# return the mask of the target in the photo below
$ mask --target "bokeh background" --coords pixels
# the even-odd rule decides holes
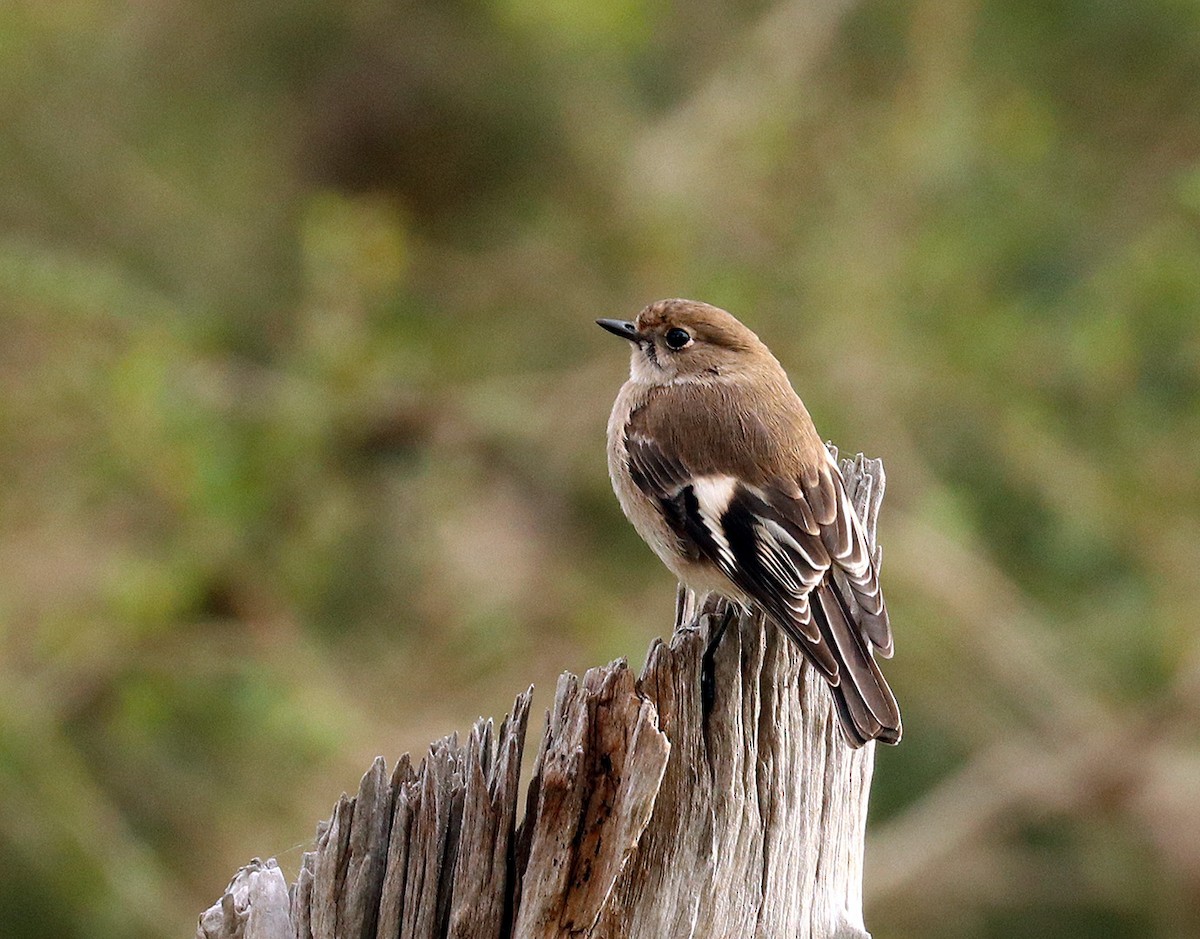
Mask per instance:
[[[602,433],[628,350],[591,324],[667,295],[703,298],[737,312],[778,352],[828,438],[885,459],[890,481],[880,530],[898,651],[888,670],[907,714],[904,745],[879,752],[867,875],[868,922],[876,937],[1196,937],[1200,921],[1200,6],[1189,0],[694,0],[458,0],[12,1],[0,4],[0,892],[0,932],[10,937],[181,937],[246,859],[275,854],[293,874],[314,827],[379,752],[391,761],[484,714],[500,716],[531,681],[539,715],[559,673],[643,652],[670,624],[674,585],[620,516],[605,474]]]

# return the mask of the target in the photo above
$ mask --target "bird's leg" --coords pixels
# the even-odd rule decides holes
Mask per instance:
[[[710,627],[708,639],[704,655],[706,659],[711,658],[715,653],[728,627],[737,614],[737,605],[718,594],[708,594],[701,609],[701,617],[706,619]]]
[[[722,639],[731,623],[738,617],[738,606],[732,602],[715,594],[710,594],[705,601],[702,614],[707,620],[709,627],[709,637],[702,657],[701,680],[701,691],[702,713],[706,719],[710,712],[715,698],[715,655]]]
[[[688,625],[689,616],[694,604],[690,600],[690,589],[681,582],[677,585],[677,591],[675,607],[675,613],[674,632]]]

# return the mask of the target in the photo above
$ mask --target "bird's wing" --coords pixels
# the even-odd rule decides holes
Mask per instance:
[[[889,656],[893,642],[878,580],[863,531],[832,458],[795,479],[778,479],[752,484],[730,473],[713,470],[698,473],[656,439],[630,428],[625,441],[633,484],[656,502],[685,555],[713,563],[745,594],[756,601],[795,642],[830,683],[847,738],[856,747],[875,737],[894,744],[900,737],[900,714],[894,698],[872,655],[872,647]]]
[[[711,560],[736,584],[782,623],[795,629],[809,644],[821,641],[809,607],[809,595],[828,571],[841,582],[842,593],[854,599],[850,609],[864,636],[884,658],[892,654],[891,632],[877,574],[861,524],[850,503],[840,474],[831,457],[825,464],[809,468],[797,479],[777,479],[752,486],[734,474],[717,471],[698,473],[658,440],[630,428],[625,441],[634,485],[656,502],[686,555]]]
[[[809,596],[831,566],[831,560],[804,494],[797,485],[792,493],[775,486],[749,486],[733,475],[716,472],[699,474],[655,440],[632,431],[625,440],[633,484],[656,502],[685,555],[713,563],[743,592],[755,600],[797,641],[828,679],[837,680],[838,666],[813,619]]]

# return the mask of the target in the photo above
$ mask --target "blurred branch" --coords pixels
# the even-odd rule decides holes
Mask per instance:
[[[730,159],[730,145],[754,137],[777,122],[780,114],[789,113],[804,96],[805,81],[828,48],[843,20],[857,4],[857,0],[784,0],[773,7],[732,46],[735,51],[713,71],[705,83],[679,108],[645,132],[631,156],[626,185],[636,201],[652,194],[681,198],[695,191],[708,192],[714,179],[724,178]]]
[[[8,688],[8,700],[0,701],[0,739],[5,742],[5,765],[0,774],[0,823],[8,861],[16,871],[27,870],[66,890],[79,889],[74,878],[82,877],[99,889],[100,901],[90,899],[90,919],[98,934],[138,934],[169,921],[171,885],[153,851],[141,840],[105,785],[49,714],[19,686]]]
[[[1061,647],[1020,589],[980,552],[965,548],[916,516],[902,513],[894,520],[890,556],[900,576],[918,584],[948,612],[947,622],[955,624],[960,633],[947,637],[966,651],[966,660],[984,667],[992,681],[1007,690],[1015,702],[1047,736],[1070,738],[1113,719],[1111,707],[1079,686],[1072,677],[1079,669],[1064,667],[1074,653]]]
[[[871,839],[867,880],[873,902],[892,896],[914,897],[916,884],[929,885],[932,872],[969,855],[971,847],[984,846],[1034,820],[1055,816],[1078,816],[1123,807],[1148,817],[1172,810],[1180,794],[1160,783],[1162,765],[1186,757],[1194,725],[1195,700],[1191,699],[1193,676],[1184,673],[1164,701],[1124,713],[1114,710],[1093,727],[1057,734],[1045,731],[1013,738],[978,754],[961,772],[942,782],[900,817],[884,825]],[[1184,831],[1200,831],[1189,810],[1183,819]],[[1174,833],[1159,832],[1173,839],[1182,830],[1177,827]],[[1200,863],[1200,854],[1192,852],[1193,863]]]

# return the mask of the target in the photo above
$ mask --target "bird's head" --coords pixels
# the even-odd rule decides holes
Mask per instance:
[[[634,380],[653,385],[734,378],[752,369],[777,364],[765,346],[752,331],[726,311],[702,302],[683,299],[659,300],[644,308],[633,321],[601,319],[596,324],[634,344],[631,361],[631,373]]]

